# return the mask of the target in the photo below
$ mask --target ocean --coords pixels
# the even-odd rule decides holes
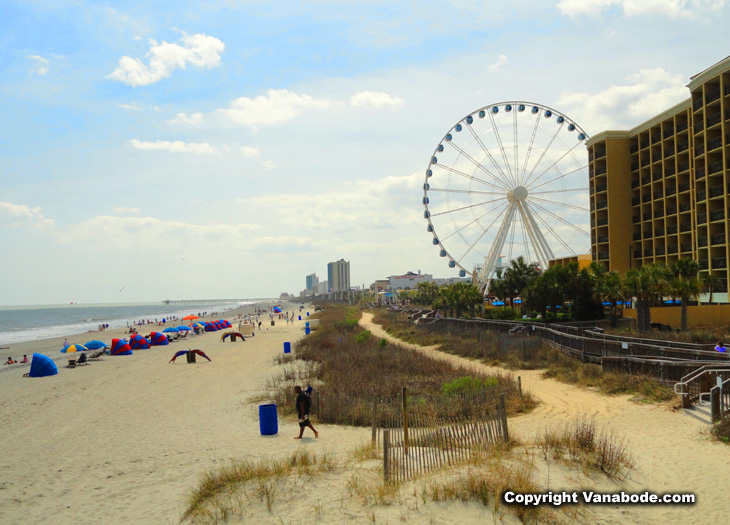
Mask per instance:
[[[83,333],[93,330],[98,330],[99,324],[109,324],[110,328],[125,327],[140,320],[161,320],[172,315],[182,318],[187,315],[205,312],[223,312],[244,304],[198,305],[167,305],[160,303],[120,303],[116,304],[86,304],[23,306],[0,306],[0,346],[9,344]]]

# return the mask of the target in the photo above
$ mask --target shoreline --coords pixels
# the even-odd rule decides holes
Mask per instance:
[[[133,356],[103,356],[101,360],[71,369],[59,367],[58,375],[40,378],[22,378],[26,365],[10,365],[0,379],[0,423],[3,429],[3,442],[10,451],[0,457],[0,522],[6,524],[43,523],[163,523],[180,520],[187,492],[198,483],[201,473],[233,459],[267,457],[291,454],[304,447],[333,447],[340,450],[370,433],[368,429],[337,429],[324,424],[318,439],[293,440],[298,427],[288,404],[279,408],[279,434],[261,437],[257,404],[267,402],[265,385],[268,378],[281,372],[274,358],[282,353],[285,341],[293,344],[304,336],[306,311],[314,312],[307,306],[301,320],[289,325],[277,319],[272,327],[269,322],[244,341],[221,342],[219,332],[202,333],[191,340],[134,352]],[[194,365],[182,359],[168,363],[177,350],[202,349],[212,360],[198,359]],[[58,346],[63,339],[55,338],[41,343],[61,355]],[[234,314],[226,312],[228,319],[256,308],[248,305]],[[282,302],[282,310],[298,311],[299,306]],[[38,341],[25,344],[39,347]]]
[[[101,340],[110,345],[112,339],[117,338],[121,339],[130,337],[129,327],[119,327],[103,330],[91,330],[84,332],[15,343],[4,344],[0,352],[3,364],[8,356],[16,360],[22,360],[23,354],[28,356],[29,363],[17,363],[10,365],[0,365],[0,378],[6,371],[25,369],[23,373],[28,372],[33,353],[43,354],[54,360],[58,366],[60,361],[66,361],[66,355],[59,352],[63,347],[63,342],[66,338],[70,344],[82,344],[95,339]],[[232,321],[234,316],[252,314],[258,308],[271,307],[266,303],[252,303],[218,313],[201,316],[199,320],[206,321],[229,317],[234,329],[238,325]],[[169,323],[161,326],[154,323],[136,326],[138,333],[145,335],[153,331],[160,331],[166,327],[177,325]],[[289,307],[289,311],[298,306],[291,303],[281,302]],[[189,324],[189,321],[183,321],[179,319],[180,324]]]

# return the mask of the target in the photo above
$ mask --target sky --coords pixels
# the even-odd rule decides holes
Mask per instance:
[[[325,280],[328,261],[350,260],[351,285],[358,286],[412,270],[447,278],[458,275],[438,253],[424,219],[423,185],[433,150],[456,123],[479,108],[505,101],[529,101],[556,109],[591,135],[607,129],[629,129],[689,97],[688,78],[729,55],[725,39],[729,20],[727,0],[526,0],[519,2],[458,0],[386,1],[122,1],[0,0],[0,305],[160,301],[165,299],[248,298],[300,293],[310,272]]]

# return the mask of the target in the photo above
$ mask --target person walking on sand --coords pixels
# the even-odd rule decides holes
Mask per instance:
[[[311,407],[311,398],[304,392],[302,390],[301,386],[297,385],[294,389],[295,394],[297,395],[296,402],[296,407],[300,429],[299,435],[293,439],[302,439],[305,428],[310,428],[314,433],[316,438],[318,438],[319,433],[313,426],[309,418],[309,414]]]

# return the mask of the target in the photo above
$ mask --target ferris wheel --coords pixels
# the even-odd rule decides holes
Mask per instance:
[[[487,293],[490,281],[503,265],[522,255],[527,262],[536,262],[542,268],[547,268],[549,260],[588,252],[590,246],[587,135],[576,123],[563,114],[541,104],[515,101],[486,106],[462,118],[444,135],[431,156],[423,185],[424,214],[433,243],[450,268],[458,268],[460,276],[474,276]]]

